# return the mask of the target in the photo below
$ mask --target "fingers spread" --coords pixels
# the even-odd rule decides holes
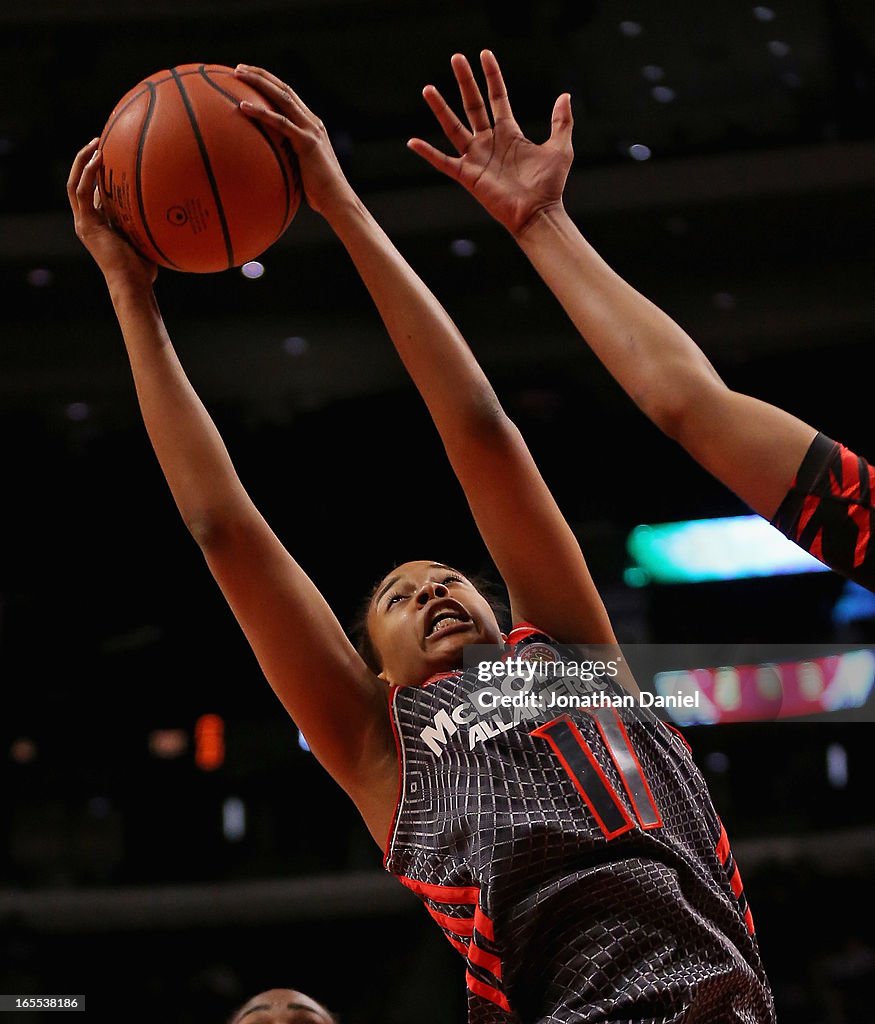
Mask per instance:
[[[486,79],[491,109],[495,120],[508,119],[513,121],[513,116],[502,74],[497,60],[492,52],[484,49],[481,54],[481,63]]]
[[[491,122],[480,91],[467,58],[460,54],[455,54],[451,60],[452,65],[469,122],[473,131],[489,131],[491,127]]]
[[[432,86],[426,86],[423,92],[423,96],[441,126],[447,138],[459,153],[465,153],[470,143],[473,134],[464,126],[459,118],[453,111],[436,88]]]
[[[458,179],[459,173],[460,159],[451,157],[422,140],[418,138],[411,138],[407,144],[408,148],[421,157],[438,170],[454,179]]]

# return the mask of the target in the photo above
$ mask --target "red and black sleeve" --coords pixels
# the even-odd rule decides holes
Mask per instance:
[[[801,464],[794,481],[771,523],[784,534],[836,571],[875,592],[875,507],[872,502],[875,491],[875,468],[840,444],[819,433],[812,443]]]

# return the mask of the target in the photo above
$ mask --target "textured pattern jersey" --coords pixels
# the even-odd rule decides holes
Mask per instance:
[[[448,939],[465,958],[470,1024],[596,1024],[773,1024],[774,1011],[739,873],[723,828],[684,739],[647,709],[548,707],[552,694],[623,694],[619,685],[603,677],[592,682],[576,676],[483,681],[475,668],[435,677],[423,686],[395,688],[390,707],[401,763],[399,797],[384,866],[419,896]],[[527,625],[512,631],[509,652],[522,661],[568,661],[570,652]],[[477,692],[524,693],[527,687],[532,706],[492,707]]]
[[[818,434],[807,452],[792,486],[773,519],[773,524],[788,537],[836,571],[875,592],[875,492],[875,469],[862,458],[822,434]]]

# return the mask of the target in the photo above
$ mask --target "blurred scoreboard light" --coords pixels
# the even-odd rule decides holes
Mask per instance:
[[[802,660],[657,672],[654,677],[654,691],[667,697],[679,692],[696,697],[694,707],[667,707],[671,720],[683,725],[762,721],[809,716],[864,707],[875,687],[875,652],[869,648]]]
[[[828,571],[826,566],[792,542],[760,516],[752,515],[637,526],[630,532],[626,547],[632,563],[625,573],[625,580],[629,586],[642,586],[648,583],[670,584],[730,580],[790,574]]]

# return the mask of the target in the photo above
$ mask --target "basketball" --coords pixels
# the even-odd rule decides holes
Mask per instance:
[[[103,157],[98,183],[101,201],[110,221],[146,259],[172,270],[201,273],[215,272],[238,266],[257,257],[285,232],[300,205],[301,189],[296,157],[289,140],[246,116],[237,108],[244,99],[263,106],[266,101],[256,90],[238,80],[229,66],[189,64],[158,72],[143,80],[118,102],[99,139]]]

